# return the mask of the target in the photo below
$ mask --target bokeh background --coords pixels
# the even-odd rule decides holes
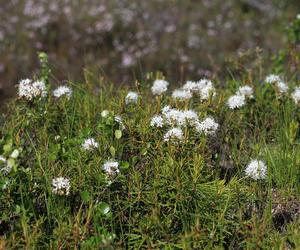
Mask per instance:
[[[216,74],[220,75],[229,73],[227,68],[231,58],[250,50],[254,50],[258,47],[267,55],[271,55],[283,46],[286,38],[282,34],[288,23],[300,10],[300,0],[155,0],[30,0],[0,0],[0,104],[3,105],[4,101],[15,92],[15,86],[19,79],[30,77],[37,71],[38,65],[37,51],[44,51],[48,53],[52,74],[52,80],[58,83],[67,79],[81,81],[84,77],[84,72],[91,72],[117,84],[130,84],[137,79],[143,79],[146,73],[152,71],[161,71],[171,81],[178,83],[183,81],[187,78],[196,80],[201,77],[211,77]]]

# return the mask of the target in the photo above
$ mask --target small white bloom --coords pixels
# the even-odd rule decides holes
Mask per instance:
[[[164,136],[164,141],[171,141],[171,140],[175,142],[180,141],[182,141],[184,137],[183,135],[183,131],[179,128],[173,128],[168,131],[167,132]]]
[[[57,177],[52,180],[52,191],[54,194],[61,195],[69,195],[71,186],[70,187],[70,183],[69,179],[62,177]]]
[[[105,118],[106,117],[109,115],[109,111],[107,110],[103,110],[101,113],[101,117]]]
[[[164,123],[162,116],[158,115],[156,115],[151,119],[150,126],[155,127],[163,127]]]
[[[229,96],[229,100],[228,98],[227,104],[231,110],[232,109],[239,108],[245,105],[245,96],[243,95],[234,95],[230,97]]]
[[[276,85],[277,87],[279,92],[282,93],[286,93],[288,90],[288,86],[282,81],[278,81],[277,83],[276,81]]]
[[[299,20],[300,20],[300,14],[297,14],[296,18]]]
[[[267,174],[267,168],[264,162],[259,160],[254,159],[256,160],[251,160],[251,161],[247,166],[245,170],[246,177],[247,176],[253,178],[254,180],[265,179]]]
[[[24,98],[31,101],[32,100],[35,98],[47,97],[47,92],[45,83],[41,81],[37,81],[33,82],[29,79],[24,79],[26,80],[22,80],[19,82],[18,91],[18,95],[20,98]]]
[[[252,87],[248,85],[244,85],[244,86],[239,87],[238,92],[237,90],[236,95],[244,95],[244,96],[252,98],[253,96],[253,92],[254,92]]]
[[[121,131],[122,130],[126,129],[125,128],[125,126],[121,117],[119,116],[115,116],[115,120],[118,124],[119,123]]]
[[[120,172],[119,169],[119,163],[115,161],[108,161],[103,164],[103,169],[106,173],[107,174],[110,176],[114,176],[116,174]]]
[[[198,82],[199,87],[199,91],[200,99],[204,101],[209,99],[210,96],[214,96],[215,94],[215,89],[213,85],[212,81],[211,81],[207,79],[203,79]]]
[[[214,118],[208,117],[201,122],[197,124],[196,129],[198,132],[202,132],[206,135],[214,134],[215,133],[219,126],[219,124],[215,122]]]
[[[72,90],[70,87],[66,86],[61,86],[57,88],[53,91],[53,95],[57,98],[58,98],[64,95],[65,95],[69,100],[71,96],[73,91]]]
[[[138,94],[136,92],[130,91],[125,98],[125,102],[126,104],[133,103],[137,103],[138,98]]]
[[[280,82],[281,80],[280,76],[273,74],[268,75],[265,79],[265,82],[271,84],[273,84],[277,82]]]
[[[198,91],[203,87],[197,82],[191,81],[187,81],[183,86],[182,88],[185,90],[192,92],[194,92]]]
[[[87,138],[89,139],[86,139],[82,145],[83,149],[88,151],[98,148],[99,144],[92,138]]]
[[[183,100],[187,100],[191,98],[192,98],[192,94],[191,92],[187,90],[177,89],[178,90],[174,90],[172,94],[172,97],[175,99]]]
[[[10,157],[14,159],[18,158],[19,154],[20,153],[18,149],[16,149],[11,153]]]
[[[155,95],[161,95],[162,93],[166,92],[169,84],[167,81],[163,80],[155,80],[151,89],[152,93]]]
[[[60,138],[59,134],[58,136],[57,134],[54,138],[55,141],[58,141]]]
[[[6,163],[6,158],[2,156],[0,156],[0,162]]]
[[[300,87],[296,87],[292,94],[291,95],[292,98],[296,104],[298,104],[300,100]]]
[[[162,110],[162,113],[165,114],[171,110],[171,108],[168,104],[167,106],[164,106]]]

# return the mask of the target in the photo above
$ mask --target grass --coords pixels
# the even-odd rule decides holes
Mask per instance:
[[[11,159],[13,168],[10,174],[1,174],[1,215],[0,220],[1,246],[8,249],[32,249],[39,248],[62,249],[117,249],[121,248],[142,249],[296,249],[300,243],[299,220],[299,183],[300,173],[299,116],[298,107],[291,98],[290,94],[297,82],[292,80],[288,82],[290,89],[288,94],[279,95],[275,88],[252,75],[246,80],[255,90],[254,96],[244,107],[234,110],[229,109],[226,104],[228,97],[233,94],[242,81],[235,79],[228,79],[226,88],[215,78],[217,95],[202,103],[196,95],[190,100],[182,102],[176,101],[168,94],[154,98],[149,89],[156,75],[150,73],[149,78],[131,88],[140,94],[137,104],[124,104],[128,87],[116,87],[102,81],[90,80],[80,84],[69,82],[73,90],[72,98],[63,97],[56,99],[50,93],[46,99],[30,101],[17,99],[10,102],[8,110],[1,121],[0,154],[8,158],[16,148],[21,154],[15,159]],[[169,143],[162,140],[167,128],[154,128],[149,125],[153,115],[158,114],[166,104],[181,109],[194,109],[201,118],[213,116],[220,125],[215,135],[196,134],[191,128],[184,129],[185,138],[182,143]],[[255,181],[245,176],[245,168],[252,158],[262,159],[267,165],[267,179]],[[62,175],[70,180],[71,186],[70,195],[60,196],[52,193],[52,179]],[[112,179],[112,185],[107,185],[107,177],[102,168],[103,163],[110,159],[118,160],[121,171]],[[92,137],[100,144],[95,151],[84,151],[81,146],[84,139]],[[114,119],[116,115],[122,116],[125,129]],[[48,69],[42,66],[44,81],[48,81]],[[106,118],[101,115],[102,110],[110,110]]]

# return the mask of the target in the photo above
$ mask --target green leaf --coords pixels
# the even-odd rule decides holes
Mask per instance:
[[[80,195],[81,195],[82,200],[86,203],[88,203],[90,200],[90,193],[87,191],[82,191]]]
[[[116,129],[115,134],[116,139],[120,139],[122,136],[122,131],[121,130],[117,130]]]
[[[109,205],[108,204],[104,202],[100,202],[97,206],[97,207],[103,216],[104,215],[105,215],[109,213],[110,209]]]

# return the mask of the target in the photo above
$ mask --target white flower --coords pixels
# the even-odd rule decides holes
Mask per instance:
[[[244,86],[239,87],[238,92],[237,90],[236,95],[244,95],[244,96],[252,98],[253,96],[253,88],[248,85],[244,85]]]
[[[214,96],[215,94],[215,89],[213,85],[212,81],[211,81],[207,79],[203,79],[198,82],[200,90],[199,88],[199,92],[200,98],[202,100],[208,100],[210,96]]]
[[[155,127],[163,127],[164,122],[162,116],[158,115],[154,115],[156,116],[152,117],[150,124],[150,126]]]
[[[167,89],[167,88],[169,84],[167,81],[163,80],[155,80],[151,89],[152,93],[155,95],[160,95],[168,90]]]
[[[292,98],[296,104],[298,104],[300,100],[300,87],[296,87],[294,91],[291,95]]]
[[[245,105],[245,96],[243,95],[234,95],[230,97],[229,96],[229,100],[228,98],[227,104],[231,110],[232,109],[239,108]]]
[[[118,124],[119,123],[121,131],[122,130],[126,129],[125,128],[125,126],[123,122],[121,117],[119,116],[115,116],[115,120]]]
[[[183,111],[182,114],[184,121],[193,126],[197,124],[199,121],[199,120],[198,116],[196,112],[192,110],[186,110],[188,111]]]
[[[101,113],[101,117],[105,118],[106,117],[109,115],[109,111],[107,110],[103,110]]]
[[[126,104],[133,103],[137,103],[138,98],[138,94],[136,92],[130,91],[125,98],[125,102]]]
[[[57,177],[52,180],[52,191],[54,194],[61,195],[69,195],[70,191],[70,183],[69,179],[62,177]]]
[[[299,20],[300,20],[300,14],[297,14],[296,18]]]
[[[255,180],[261,179],[265,179],[267,174],[267,168],[264,162],[259,160],[251,160],[251,161],[247,166],[245,170],[246,177],[247,176],[252,178]]]
[[[288,87],[283,81],[279,81],[277,82],[276,83],[277,87],[279,92],[282,93],[286,93],[288,91]]]
[[[24,79],[26,80],[22,80],[19,82],[18,91],[18,95],[20,98],[24,98],[28,100],[32,100],[35,98],[47,97],[47,92],[45,83],[41,81],[37,81],[33,82],[29,79]]]
[[[19,154],[20,153],[18,149],[16,149],[11,153],[10,157],[14,159],[18,158]]]
[[[282,81],[281,80],[280,76],[272,74],[269,75],[265,78],[265,82],[271,84],[278,82]]]
[[[110,176],[112,176],[120,172],[119,169],[119,163],[115,161],[108,161],[103,164],[103,169],[106,173],[107,174]]]
[[[6,163],[6,158],[5,158],[2,156],[0,156],[0,162]]]
[[[191,81],[187,81],[183,86],[182,88],[185,90],[193,92],[198,91],[201,89],[201,86],[199,86],[198,82]]]
[[[83,149],[88,151],[98,148],[99,144],[92,138],[87,138],[89,139],[86,139],[82,145]]]
[[[188,124],[193,125],[195,125],[198,121],[198,115],[192,110],[183,111],[176,109],[170,108],[163,110],[166,112],[163,112],[163,116],[167,124],[173,126],[179,126],[179,127],[183,126],[187,126]]]
[[[174,142],[183,140],[183,131],[179,128],[173,128],[168,131],[167,132],[164,136],[164,141],[170,141],[170,140],[174,141]]]
[[[183,100],[187,100],[191,98],[192,98],[192,94],[191,92],[187,90],[177,89],[178,90],[174,90],[172,94],[172,97],[175,99]]]
[[[215,122],[213,118],[209,117],[208,117],[201,122],[197,124],[196,129],[198,132],[202,132],[206,135],[214,134],[218,128],[219,126],[219,124]]]
[[[53,95],[57,98],[62,97],[60,96],[66,95],[66,96],[69,100],[71,96],[73,91],[72,90],[72,89],[67,86],[61,86],[57,88],[53,91]]]
[[[171,108],[168,104],[167,106],[164,106],[163,110],[162,108],[162,113],[165,114],[168,112],[170,112],[168,111],[172,109]]]

